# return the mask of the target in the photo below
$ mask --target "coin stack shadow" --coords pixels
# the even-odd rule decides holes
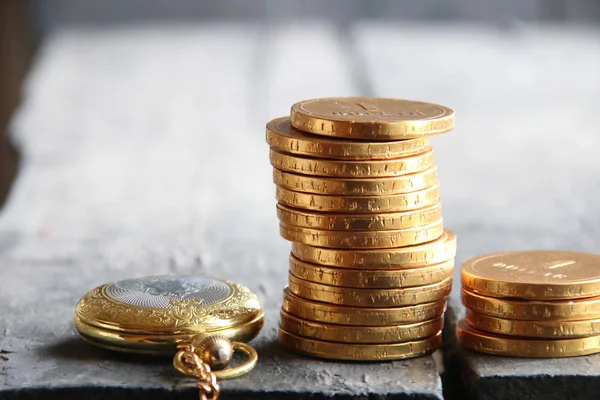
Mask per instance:
[[[515,357],[544,358],[579,356],[600,352],[600,255],[565,251],[544,250],[498,253],[479,257],[466,261],[461,267],[462,301],[466,309],[466,317],[459,321],[456,332],[459,343],[468,349],[490,354]]]
[[[443,228],[437,169],[428,137],[392,141],[348,139],[308,133],[293,127],[289,117],[271,120],[267,125],[267,135],[276,193],[281,236],[293,242],[289,260],[289,286],[285,287],[278,341],[285,348],[294,352],[322,358],[355,360],[386,360],[416,357],[432,353],[440,346],[446,300],[451,290],[456,242],[454,233]]]

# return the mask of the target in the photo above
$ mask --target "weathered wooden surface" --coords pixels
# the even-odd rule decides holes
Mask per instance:
[[[423,98],[451,105],[457,111],[457,127],[455,132],[435,140],[443,195],[445,223],[458,234],[458,263],[478,255],[503,250],[564,249],[600,252],[600,204],[597,200],[600,186],[600,170],[594,166],[600,146],[593,98],[600,93],[600,40],[596,31],[516,28],[508,31],[472,31],[469,35],[464,29],[414,30],[407,45],[407,30],[374,27],[357,33],[359,48],[364,56],[374,93],[401,93],[408,98]],[[456,273],[454,296],[446,326],[446,337],[450,338],[445,350],[447,372],[444,381],[446,395],[450,398],[501,399],[596,399],[600,388],[600,355],[568,359],[528,360],[488,356],[458,349],[452,339],[456,318],[463,312],[458,297],[459,277]],[[383,57],[379,49],[392,47],[402,42],[404,51],[388,52]],[[408,61],[407,54],[423,65],[419,67]]]
[[[194,384],[174,373],[168,361],[119,356],[87,345],[77,338],[71,323],[74,303],[88,289],[106,281],[153,273],[197,273],[233,279],[256,289],[267,308],[267,326],[255,343],[261,359],[252,374],[223,384],[225,398],[302,397],[313,394],[320,397],[442,398],[442,387],[433,357],[385,364],[333,363],[290,355],[276,346],[275,335],[280,295],[286,280],[289,245],[278,236],[270,169],[263,131],[266,120],[286,113],[294,101],[312,97],[360,94],[413,98],[443,103],[457,110],[457,131],[435,140],[447,225],[459,234],[459,260],[494,250],[558,247],[598,251],[600,206],[596,199],[600,172],[594,167],[600,139],[595,130],[595,101],[600,88],[600,38],[595,31],[564,31],[550,28],[497,30],[446,27],[359,25],[347,30],[316,24],[267,26],[215,25],[98,30],[62,30],[49,37],[43,46],[26,91],[26,98],[13,124],[13,140],[22,152],[23,166],[11,196],[0,217],[0,349],[0,398],[76,395],[89,397],[146,398],[193,396]],[[562,369],[562,376],[593,375],[600,364],[596,357],[533,364],[509,374],[518,364],[505,360],[452,352],[466,370],[470,394],[482,398],[509,398],[510,392],[480,390],[487,377],[511,377],[522,398],[540,398],[539,385],[522,384],[533,378],[549,388],[561,381],[547,377]]]
[[[351,94],[354,90],[345,67],[345,55],[333,30],[323,25],[276,28],[268,32],[251,27],[228,26],[120,31],[64,31],[50,38],[42,50],[22,108],[14,123],[14,139],[23,154],[23,169],[0,221],[2,238],[1,347],[6,352],[1,362],[0,396],[9,397],[72,393],[86,397],[157,398],[194,395],[194,383],[176,374],[168,360],[157,361],[121,356],[90,347],[77,338],[71,323],[75,302],[85,291],[103,282],[139,275],[159,273],[193,273],[219,276],[244,283],[258,292],[267,310],[267,326],[254,344],[261,355],[258,367],[250,374],[223,384],[223,398],[235,399],[264,398],[264,393],[297,398],[311,394],[352,398],[372,393],[402,397],[441,399],[441,384],[433,358],[382,364],[357,364],[316,361],[291,355],[276,347],[275,335],[282,290],[286,281],[289,244],[279,237],[264,126],[267,119],[287,113],[292,102],[306,97]],[[300,53],[312,58],[297,59]]]

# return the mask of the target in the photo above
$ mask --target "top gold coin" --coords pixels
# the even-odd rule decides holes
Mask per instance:
[[[493,297],[505,297],[538,300],[574,299],[600,296],[600,255],[566,251],[522,251],[514,252],[498,253],[479,257],[466,261],[461,268],[462,283],[463,289],[483,295]]]
[[[342,160],[375,160],[400,158],[426,152],[429,147],[429,139],[425,137],[405,140],[386,142],[358,141],[346,140],[338,138],[325,138],[321,136],[312,135],[298,130],[291,126],[289,117],[276,118],[266,124],[266,142],[273,148],[281,152],[304,156]]]
[[[400,140],[440,134],[450,131],[454,126],[454,111],[446,107],[435,104],[401,99],[358,97],[348,97],[344,98],[327,98],[307,100],[294,104],[291,109],[291,123],[297,129],[314,134],[364,140]]]

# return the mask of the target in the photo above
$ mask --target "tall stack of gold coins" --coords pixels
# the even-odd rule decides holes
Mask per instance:
[[[459,322],[457,329],[458,340],[465,348],[497,355],[521,357],[570,357],[600,352],[600,255],[565,251],[531,251],[499,253],[484,256],[466,261],[461,268],[462,282],[462,300],[467,310],[466,317]]]
[[[284,302],[281,312],[279,343],[293,352],[331,359],[369,360],[400,359],[421,356],[435,351],[440,345],[446,299],[451,289],[456,240],[452,231],[444,230],[437,172],[428,136],[447,132],[453,128],[455,112],[445,107],[428,103],[382,98],[328,98],[298,102],[291,107],[291,116],[272,120],[267,125],[267,137],[278,203],[277,208],[281,235],[294,243],[289,259],[289,285],[284,290]]]

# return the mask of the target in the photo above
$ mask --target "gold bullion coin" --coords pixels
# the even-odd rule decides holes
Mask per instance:
[[[368,343],[377,344],[407,342],[413,340],[421,339],[433,336],[442,330],[443,326],[443,318],[440,317],[432,320],[409,324],[385,326],[357,326],[335,325],[301,319],[289,314],[282,310],[280,314],[280,327],[285,331],[297,336],[323,341],[347,343]]]
[[[467,309],[466,319],[470,325],[479,330],[507,336],[517,336],[535,338],[553,338],[558,339],[562,338],[583,337],[600,335],[600,318],[590,320],[570,321],[533,321],[511,320],[480,314]]]
[[[429,139],[424,137],[406,140],[379,142],[363,142],[315,136],[296,129],[291,126],[290,117],[282,117],[270,121],[266,126],[266,140],[269,146],[281,152],[313,157],[322,158],[354,160],[392,159],[425,152],[429,145]]]
[[[454,126],[454,111],[441,105],[403,99],[356,97],[325,98],[302,101],[295,104],[291,107],[291,124],[297,129],[314,134],[354,139],[377,140],[394,140],[414,138],[440,134],[450,131]]]
[[[584,298],[600,296],[600,255],[595,254],[567,251],[525,251],[498,253],[478,257],[467,261],[462,265],[461,272],[463,288],[487,296],[516,298],[540,300],[550,300]]]
[[[331,267],[303,262],[290,254],[290,266],[289,271],[294,275],[304,280],[334,286],[354,288],[399,288],[420,286],[438,283],[452,276],[454,263],[453,259],[439,264],[409,269],[387,270],[349,269]]]
[[[402,229],[427,225],[434,223],[442,219],[442,205],[439,201],[431,205],[420,209],[401,212],[375,213],[362,214],[354,213],[330,213],[307,210],[296,209],[280,204],[277,205],[277,215],[281,222],[288,225],[298,226],[308,228],[332,230],[349,231],[390,230]]]
[[[437,167],[433,166],[421,172],[393,177],[385,178],[331,178],[303,175],[281,171],[275,168],[273,170],[273,180],[275,184],[287,189],[299,192],[332,195],[374,196],[389,195],[404,193],[408,193],[425,189],[439,184],[437,173]]]
[[[477,330],[472,327],[463,319],[458,323],[456,332],[458,340],[463,347],[480,352],[497,355],[518,357],[537,358],[572,357],[592,354],[600,352],[600,335],[591,336],[582,338],[556,339],[538,339],[520,338],[498,335],[487,333]]]
[[[396,307],[413,305],[432,302],[443,299],[449,295],[452,283],[452,279],[450,278],[438,283],[416,287],[388,289],[369,289],[343,288],[317,283],[305,281],[289,273],[289,290],[298,296],[310,300],[333,304],[348,306],[365,307]]]
[[[401,158],[385,160],[372,160],[364,161],[318,159],[286,154],[270,149],[270,161],[272,166],[277,169],[283,171],[308,175],[344,178],[378,178],[399,176],[421,172],[435,165],[433,148],[429,147],[425,152]]]
[[[291,191],[278,186],[276,188],[276,197],[279,202],[291,207],[310,210],[332,212],[373,213],[393,212],[415,210],[429,206],[437,203],[440,199],[439,186],[437,185],[420,191],[408,193],[384,196],[334,196],[320,195],[305,193]]]
[[[353,249],[368,248],[390,248],[414,245],[432,241],[439,238],[443,233],[443,223],[440,219],[438,222],[425,226],[408,228],[399,230],[381,231],[337,231],[321,230],[299,227],[280,223],[280,233],[283,238],[290,241],[304,243],[315,246],[319,246],[329,248],[349,248]]]
[[[414,323],[435,319],[442,316],[446,308],[446,300],[441,300],[404,307],[362,308],[335,305],[312,301],[296,296],[286,287],[284,291],[282,309],[288,313],[303,319],[333,324],[367,326],[383,326]]]
[[[501,299],[483,296],[464,290],[462,292],[462,302],[465,307],[475,312],[506,319],[515,320],[540,321],[562,320],[566,321],[592,319],[596,319],[600,313],[600,297],[584,299],[546,301]]]
[[[312,246],[296,242],[292,243],[292,253],[298,258],[307,262],[337,267],[364,269],[388,269],[411,268],[440,263],[454,258],[456,254],[456,236],[451,230],[445,229],[443,234],[439,239],[420,245],[382,250],[375,249],[371,250],[331,249]]]
[[[301,337],[290,333],[280,328],[278,337],[279,343],[282,347],[290,351],[301,354],[315,357],[340,360],[361,361],[380,361],[404,359],[424,356],[432,353],[440,347],[442,343],[442,336],[440,332],[433,336],[428,338],[406,342],[389,344],[353,344],[322,341]]]

